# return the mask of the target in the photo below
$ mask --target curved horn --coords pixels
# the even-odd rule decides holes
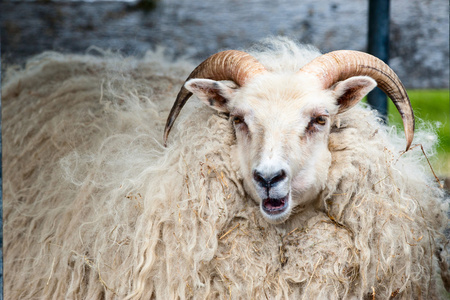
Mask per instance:
[[[260,73],[265,71],[265,67],[253,57],[245,52],[234,50],[227,50],[215,54],[209,57],[198,66],[194,70],[185,81],[185,84],[189,79],[196,78],[202,78],[216,80],[231,80],[240,86],[244,85],[247,80]],[[187,101],[193,94],[185,88],[184,83],[178,94],[175,102],[171,110],[167,120],[164,132],[164,145],[166,146],[168,136],[173,125],[181,110]]]
[[[368,76],[374,79],[383,92],[391,99],[397,108],[402,118],[407,142],[406,151],[410,148],[414,134],[414,126],[415,122],[413,112],[409,98],[403,85],[398,77],[390,67],[381,60],[369,54],[357,51],[341,50],[325,54],[315,59],[305,66],[299,71],[315,75],[320,79],[325,89],[329,88],[337,82],[347,79],[354,76]]]

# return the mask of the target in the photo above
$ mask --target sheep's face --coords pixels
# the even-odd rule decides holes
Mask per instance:
[[[186,84],[186,88],[195,94],[203,101],[216,110],[229,113],[231,123],[235,130],[240,163],[246,191],[259,205],[261,212],[268,222],[277,224],[286,221],[294,209],[304,207],[316,199],[324,187],[331,162],[331,154],[328,148],[328,138],[332,119],[337,114],[353,106],[377,84],[369,77],[354,77],[338,83],[332,89],[326,90],[322,89],[317,79],[305,75],[279,74],[263,74],[241,88],[229,82],[220,82],[204,79],[191,79]]]

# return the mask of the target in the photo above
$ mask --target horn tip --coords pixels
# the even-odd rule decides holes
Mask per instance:
[[[412,143],[408,141],[406,147],[405,152],[407,152],[410,148],[411,144]]]
[[[407,130],[406,135],[406,147],[405,152],[409,150],[412,144],[414,135],[414,129],[412,129],[412,130],[408,132]]]
[[[411,116],[408,118],[404,118],[404,126],[406,142],[406,150],[404,151],[408,151],[410,148],[412,144],[414,136],[415,124],[415,120],[414,115],[411,108]],[[403,114],[402,117],[403,119]]]
[[[166,149],[167,147],[168,136],[170,131],[170,127],[168,126],[167,125],[164,131],[163,140],[163,144]]]
[[[167,148],[167,144],[168,138],[167,136],[164,136],[163,140],[163,144],[164,148]]]

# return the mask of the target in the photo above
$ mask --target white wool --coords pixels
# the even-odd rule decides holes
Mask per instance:
[[[266,67],[268,71],[280,73],[289,72],[294,73],[301,69],[302,67],[315,58],[321,55],[318,49],[311,45],[300,45],[286,37],[271,37],[264,39],[247,51]]]
[[[404,143],[402,133],[379,124],[373,112],[361,105],[346,112],[334,120],[328,144],[333,158],[326,186],[316,204],[281,225],[269,225],[260,214],[258,206],[245,194],[235,155],[235,136],[229,120],[192,100],[184,109],[173,130],[168,148],[162,147],[162,136],[166,117],[179,89],[194,66],[186,62],[169,62],[159,53],[148,53],[144,58],[123,58],[107,53],[99,56],[46,53],[34,59],[22,70],[9,71],[2,87],[4,198],[4,261],[5,299],[198,299],[209,298],[372,299],[439,299],[445,297],[435,255],[446,239],[441,232],[448,222],[445,213],[448,209],[443,193],[437,186],[421,151],[416,148],[400,156]],[[290,41],[282,39],[273,42],[266,53],[255,47],[251,53],[273,71],[295,70],[319,54],[307,47],[298,47]],[[433,153],[429,130],[418,129],[415,142],[423,144],[427,152]]]

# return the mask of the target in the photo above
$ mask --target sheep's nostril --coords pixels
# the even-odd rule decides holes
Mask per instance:
[[[275,175],[270,181],[270,184],[273,185],[285,179],[286,178],[286,174],[284,170],[281,170],[276,174]]]
[[[269,188],[275,185],[286,178],[286,173],[284,170],[280,170],[277,172],[266,176],[259,172],[255,170],[253,173],[253,177],[256,182],[263,187]]]
[[[253,177],[255,181],[259,184],[264,187],[269,187],[269,182],[264,178],[262,174],[257,171],[254,171],[253,173]]]

